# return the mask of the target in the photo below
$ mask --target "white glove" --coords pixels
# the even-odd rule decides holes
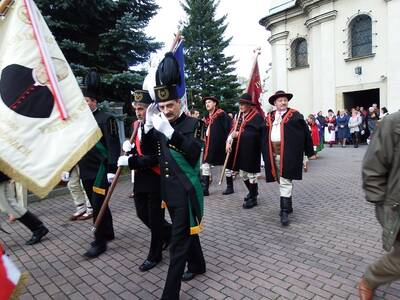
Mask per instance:
[[[129,140],[127,140],[123,142],[122,148],[124,152],[130,152],[135,146],[135,144],[131,144]]]
[[[159,114],[159,109],[157,108],[157,104],[153,103],[151,104],[150,104],[146,111],[146,118],[144,128],[144,133],[147,134],[153,127],[153,122],[152,120],[155,115]]]
[[[171,138],[174,132],[174,130],[172,126],[170,124],[168,120],[163,113],[160,113],[160,114],[153,116],[153,124],[154,128],[162,133],[169,139]]]
[[[114,179],[115,175],[114,173],[107,173],[107,179],[108,183],[112,183],[113,179]]]
[[[70,179],[70,173],[66,171],[63,171],[61,174],[61,181],[66,182],[68,182]]]
[[[129,164],[128,162],[130,157],[132,156],[130,154],[129,156],[123,155],[125,156],[120,156],[117,162],[117,166],[119,167],[124,166],[128,166]]]

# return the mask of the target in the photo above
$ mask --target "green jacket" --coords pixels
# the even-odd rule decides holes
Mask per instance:
[[[382,227],[383,231],[382,235],[383,247],[386,251],[390,251],[399,233],[400,225],[400,112],[396,112],[385,117],[381,122],[379,127],[375,132],[364,158],[362,171],[363,183],[367,201],[374,203],[376,208],[376,216]]]

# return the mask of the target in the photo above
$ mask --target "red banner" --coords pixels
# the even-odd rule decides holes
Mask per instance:
[[[252,97],[253,101],[255,104],[257,109],[264,118],[264,113],[261,107],[259,100],[260,96],[262,92],[262,88],[259,70],[257,58],[256,59],[251,75],[248,86],[247,91]]]

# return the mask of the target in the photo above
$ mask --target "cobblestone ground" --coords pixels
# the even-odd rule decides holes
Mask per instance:
[[[277,184],[260,182],[259,205],[251,210],[241,209],[242,200],[246,192],[243,184],[239,179],[235,180],[235,195],[221,196],[222,187],[216,185],[219,168],[213,168],[214,181],[206,201],[205,231],[200,235],[207,264],[207,273],[188,283],[182,283],[181,299],[358,299],[356,285],[367,265],[383,254],[380,239],[380,229],[374,216],[373,207],[364,200],[361,188],[360,173],[361,160],[365,150],[365,146],[358,149],[348,148],[325,148],[317,161],[311,161],[309,172],[304,175],[304,179],[295,183],[294,194],[294,211],[289,228],[282,228],[279,223],[279,197]],[[31,210],[42,218],[51,231],[41,244],[26,247],[23,242],[30,236],[29,232],[18,223],[2,225],[12,234],[6,236],[1,232],[1,239],[5,243],[12,258],[22,270],[27,270],[31,275],[24,299],[160,299],[168,265],[169,256],[166,252],[162,263],[147,273],[142,273],[137,269],[146,257],[149,244],[149,232],[135,215],[133,201],[127,197],[131,190],[131,185],[127,180],[118,185],[111,205],[117,239],[109,244],[109,250],[97,259],[87,260],[82,255],[92,239],[89,221],[69,222],[68,218],[73,211],[73,204],[69,194],[30,204]],[[396,283],[378,290],[377,299],[394,299],[400,299],[400,284]]]

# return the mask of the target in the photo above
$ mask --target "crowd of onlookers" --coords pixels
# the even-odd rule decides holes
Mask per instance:
[[[367,110],[358,106],[350,110],[342,109],[335,114],[333,110],[328,110],[328,115],[324,116],[321,110],[319,111],[316,116],[310,114],[307,119],[312,135],[314,146],[316,151],[322,149],[324,144],[328,144],[331,148],[335,143],[345,148],[347,144],[352,144],[356,149],[360,143],[368,143],[373,135],[379,120],[389,114],[387,109],[383,106],[380,110],[376,103]]]
[[[328,144],[331,147],[336,144],[346,148],[346,145],[353,145],[355,149],[361,144],[369,143],[370,140],[376,128],[378,121],[389,114],[387,109],[383,106],[380,110],[377,104],[374,104],[367,110],[363,107],[358,106],[351,109],[352,110],[344,109],[338,110],[336,114],[332,109],[328,109],[328,114],[324,116],[323,112],[319,111],[316,115],[310,114],[306,120],[309,126],[311,133],[315,152],[321,151],[324,147],[324,144]],[[200,118],[200,112],[195,109],[191,109],[189,115],[196,118]],[[233,118],[233,114],[229,113],[230,117]]]

